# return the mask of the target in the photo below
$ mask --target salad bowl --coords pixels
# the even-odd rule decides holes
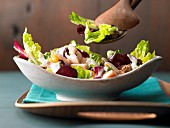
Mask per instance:
[[[108,101],[117,99],[120,93],[122,92],[133,88],[136,87],[149,78],[156,69],[160,63],[162,59],[161,55],[154,58],[143,64],[137,68],[124,74],[119,75],[112,78],[104,79],[87,79],[73,78],[56,74],[49,72],[42,68],[26,60],[22,59],[17,56],[13,57],[13,58],[15,62],[21,71],[32,83],[37,85],[43,88],[53,92],[56,93],[56,97],[58,100],[65,101]]]

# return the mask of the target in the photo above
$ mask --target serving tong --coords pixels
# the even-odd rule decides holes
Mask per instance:
[[[102,44],[111,43],[116,41],[122,38],[126,35],[128,30],[133,28],[134,27],[139,24],[140,20],[136,13],[133,11],[139,4],[142,0],[119,0],[113,7],[106,11],[102,14],[96,18],[95,23],[96,25],[103,24],[107,24],[112,25],[118,27],[119,30],[123,32],[118,36],[116,38],[106,39],[100,42],[100,44]]]

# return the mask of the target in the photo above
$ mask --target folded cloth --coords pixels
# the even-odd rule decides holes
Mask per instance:
[[[124,101],[138,101],[153,102],[166,103],[170,103],[170,97],[167,96],[163,91],[160,86],[160,84],[158,80],[159,79],[155,77],[151,77],[148,79],[140,85],[135,88],[131,89],[127,91],[125,91],[120,95],[119,100]]]
[[[35,103],[50,102],[57,102],[58,100],[56,98],[56,94],[50,91],[44,89],[38,86],[33,84],[26,97],[23,101],[25,103]]]
[[[166,103],[170,103],[170,98],[164,93],[160,87],[160,83],[159,83],[157,78],[155,77],[150,77],[144,82],[138,86],[132,89],[125,91],[120,94],[119,99],[121,101],[138,101],[153,102]],[[51,102],[61,102],[56,99],[56,97],[55,93],[49,91],[42,88],[38,86],[33,84],[25,99],[24,98],[23,103],[34,103]]]

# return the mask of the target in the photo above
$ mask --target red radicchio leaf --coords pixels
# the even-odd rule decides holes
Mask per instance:
[[[86,27],[82,25],[78,25],[77,28],[77,33],[81,35],[83,35],[85,31]],[[91,33],[92,32],[97,31],[95,30],[90,28]]]
[[[103,76],[104,72],[104,67],[102,66],[95,66],[92,70],[94,71],[96,75],[95,76],[96,80],[98,78],[101,78]]]
[[[63,66],[58,70],[56,74],[60,74],[61,75],[70,77],[77,78],[78,75],[77,70],[69,66],[65,65]]]
[[[109,58],[109,62],[110,62],[119,69],[122,65],[126,65],[132,63],[128,56],[126,55],[128,54],[117,54],[113,55],[113,56]]]
[[[83,25],[78,25],[77,28],[77,33],[80,34],[84,34],[85,28]]]
[[[16,51],[19,52],[19,57],[23,59],[26,59],[27,61],[28,57],[26,53],[19,43],[18,42],[17,40],[14,40],[14,46],[13,46]]]

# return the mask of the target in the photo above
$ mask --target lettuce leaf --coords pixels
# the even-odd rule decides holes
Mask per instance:
[[[85,70],[81,67],[79,66],[75,66],[77,67],[72,67],[77,70],[78,75],[77,78],[84,79],[89,79],[91,76],[91,71],[89,70]]]
[[[89,54],[91,53],[90,48],[89,46],[83,45],[80,45],[76,46],[76,48]]]
[[[86,44],[89,44],[93,42],[98,43],[100,43],[104,38],[105,40],[106,36],[108,36],[114,33],[114,31],[117,31],[117,28],[113,26],[113,27],[110,25],[105,24],[101,24],[97,27],[99,27],[99,30],[92,32],[90,29],[88,24],[89,24],[87,21],[86,25],[85,34],[85,38],[84,40]]]
[[[107,53],[107,58],[109,58],[116,54],[122,53],[122,51],[120,50],[112,51],[114,50],[108,50]]]
[[[101,58],[103,57],[99,54],[91,52],[90,54],[90,58],[93,59],[99,66],[101,64],[102,60]],[[96,66],[95,64],[94,66]]]
[[[148,52],[144,58],[142,59],[143,63],[144,63],[150,60],[155,57],[155,51],[152,53]]]
[[[95,23],[94,20],[87,19],[80,16],[73,12],[72,13],[69,18],[70,18],[71,22],[77,25],[83,25],[85,28],[85,32],[84,30],[85,37],[84,42],[87,44],[94,43],[92,42],[99,43],[108,36],[112,34],[114,34],[115,31],[118,31],[118,28],[117,27],[106,24],[100,24],[98,27]]]
[[[41,52],[41,47],[38,43],[34,43],[33,39],[31,34],[27,33],[27,28],[25,28],[25,32],[23,34],[23,41],[26,54],[27,52],[28,57],[31,61],[32,62],[35,64],[39,65],[42,63],[38,61],[39,57],[39,53]]]
[[[149,42],[144,40],[141,40],[141,41],[137,46],[133,52],[131,52],[131,55],[137,57],[135,58],[141,59],[143,63],[145,63],[155,57],[155,51],[152,53],[149,52]]]
[[[77,44],[74,40],[74,44],[76,44],[75,48],[76,46],[76,48],[89,54],[89,58],[93,59],[98,65],[100,65],[102,61],[101,57],[102,58],[103,57],[99,54],[95,53],[91,51],[89,46]],[[72,44],[72,41],[71,42]],[[94,66],[95,66],[95,65],[94,64]]]
[[[70,43],[71,44],[74,46],[78,46],[79,45],[75,40],[71,40]]]
[[[45,52],[44,57],[45,59],[49,59],[51,56],[51,52]]]
[[[94,21],[89,19],[84,18],[78,15],[74,12],[72,12],[72,13],[69,17],[72,23],[78,25],[83,25],[85,28],[87,21],[89,24],[88,23],[89,26],[88,27],[92,29],[98,29],[97,26],[96,26]]]

